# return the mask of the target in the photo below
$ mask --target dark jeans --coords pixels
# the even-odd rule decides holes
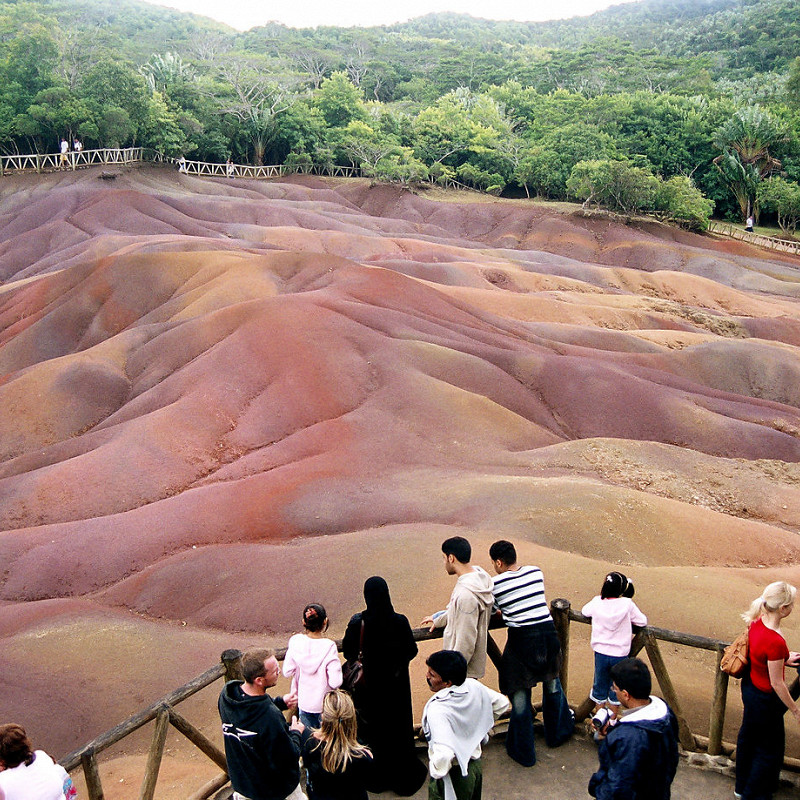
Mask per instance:
[[[536,762],[536,756],[534,736],[534,717],[531,702],[531,689],[514,691],[510,698],[512,706],[506,742],[508,756],[525,767],[533,766]],[[549,747],[556,747],[564,743],[574,731],[574,717],[569,707],[559,678],[543,681],[543,702],[542,706],[545,741]]]
[[[741,687],[744,710],[742,724],[738,735],[736,755],[736,778],[735,791],[745,800],[770,800],[777,789],[785,748],[784,715],[787,708],[773,691],[766,693],[754,687],[748,674],[743,677]]]

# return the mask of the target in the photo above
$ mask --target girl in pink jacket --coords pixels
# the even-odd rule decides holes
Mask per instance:
[[[292,691],[297,692],[300,721],[308,727],[319,728],[321,717],[323,699],[327,693],[342,685],[342,670],[335,642],[323,637],[328,625],[327,615],[323,605],[313,603],[306,606],[303,612],[303,625],[306,632],[292,636],[288,644],[283,667],[283,675],[292,678]]]
[[[591,645],[595,655],[594,683],[589,697],[596,703],[594,716],[603,708],[608,709],[612,724],[616,717],[616,710],[619,704],[611,684],[610,669],[616,663],[629,656],[632,637],[632,626],[647,626],[647,619],[633,601],[634,585],[623,573],[611,572],[605,577],[600,595],[595,597],[584,606],[581,613],[592,619]],[[600,723],[606,721],[593,716]],[[604,725],[596,724],[599,729]]]

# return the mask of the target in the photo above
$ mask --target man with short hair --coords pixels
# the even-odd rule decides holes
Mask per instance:
[[[678,728],[675,716],[663,700],[650,694],[652,682],[648,666],[638,658],[626,658],[611,667],[612,684],[623,710],[600,744],[598,753],[600,768],[590,779],[588,792],[599,800],[669,800],[671,787],[678,765]]]
[[[267,689],[276,685],[281,671],[273,650],[258,649],[246,652],[242,657],[242,669],[244,681],[229,681],[223,688],[218,702],[229,774],[234,791],[233,800],[307,800],[300,786],[299,760],[303,742],[309,735],[294,715],[289,727],[280,710],[296,706],[296,695],[290,693],[274,700],[265,693]]]
[[[507,754],[526,768],[535,764],[534,716],[531,701],[531,689],[539,683],[543,685],[543,720],[546,743],[552,748],[563,744],[574,731],[574,715],[570,709],[560,681],[561,646],[545,596],[543,574],[537,566],[518,566],[516,548],[508,540],[499,540],[491,545],[489,553],[497,577],[493,579],[494,608],[500,612],[507,627],[507,640],[499,672],[500,690],[510,698],[512,708],[506,740]]]
[[[457,536],[445,540],[441,545],[445,569],[448,574],[458,576],[446,610],[438,612],[423,619],[420,625],[428,625],[430,631],[444,626],[443,645],[446,650],[455,650],[461,653],[467,661],[467,677],[480,678],[485,674],[488,627],[492,603],[492,581],[486,570],[471,564],[471,544],[463,537]]]
[[[481,745],[485,743],[496,719],[508,710],[509,702],[505,696],[486,687],[473,678],[467,678],[467,661],[461,653],[453,650],[443,650],[432,654],[426,661],[427,669],[426,680],[433,694],[426,704],[422,715],[422,729],[428,744],[429,768],[429,800],[480,800],[482,785]]]

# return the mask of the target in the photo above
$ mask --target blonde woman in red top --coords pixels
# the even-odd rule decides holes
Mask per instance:
[[[770,583],[742,617],[749,624],[749,648],[750,670],[742,679],[743,718],[737,741],[735,797],[745,800],[769,800],[777,789],[785,748],[784,715],[788,709],[800,724],[800,708],[791,697],[785,679],[785,665],[797,666],[800,661],[800,653],[790,652],[781,631],[781,623],[792,611],[796,593],[795,587],[783,581]]]

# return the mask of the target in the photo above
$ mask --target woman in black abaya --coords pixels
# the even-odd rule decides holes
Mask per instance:
[[[371,749],[374,760],[374,785],[367,787],[374,793],[391,790],[400,795],[409,796],[415,793],[426,779],[427,769],[417,757],[414,750],[412,705],[408,665],[418,652],[407,617],[394,611],[386,582],[383,578],[375,576],[368,579],[364,586],[365,610],[350,619],[343,641],[343,652],[346,660],[358,657],[363,622],[363,653],[364,681],[353,699],[359,716],[359,736]]]

